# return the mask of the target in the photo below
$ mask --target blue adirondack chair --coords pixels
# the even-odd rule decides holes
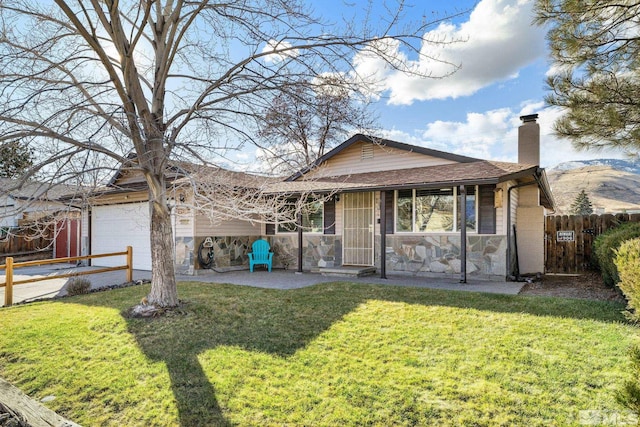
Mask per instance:
[[[252,245],[252,252],[248,253],[250,270],[252,273],[254,270],[254,265],[266,265],[270,273],[272,269],[272,264],[273,252],[271,252],[269,243],[266,240],[260,239],[255,241]]]

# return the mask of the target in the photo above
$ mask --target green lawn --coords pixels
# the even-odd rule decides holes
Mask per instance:
[[[250,425],[325,426],[348,425],[398,426],[407,425],[578,425],[578,410],[620,410],[614,395],[628,375],[628,348],[638,336],[638,328],[624,324],[621,304],[594,301],[512,296],[343,283],[323,284],[300,290],[280,291],[212,284],[180,283],[179,292],[186,303],[180,312],[159,319],[126,319],[120,314],[149,291],[143,286],[0,310],[0,375],[36,398],[56,396],[46,405],[84,426]]]

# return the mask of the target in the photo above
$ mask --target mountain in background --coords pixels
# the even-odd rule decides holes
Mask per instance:
[[[580,191],[584,189],[593,205],[595,213],[640,212],[640,163],[621,159],[596,159],[598,160],[573,161],[562,163],[546,171],[553,192],[557,207],[556,214],[568,214],[571,205]]]

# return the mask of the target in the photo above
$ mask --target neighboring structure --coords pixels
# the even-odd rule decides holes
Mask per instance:
[[[554,203],[544,170],[539,167],[540,130],[535,115],[521,117],[524,122],[519,131],[519,163],[487,161],[357,134],[317,160],[314,164],[284,180],[271,183],[261,191],[265,197],[286,195],[290,197],[316,195],[318,201],[309,203],[301,217],[303,231],[300,235],[293,224],[271,223],[263,217],[253,221],[227,220],[213,225],[205,215],[190,208],[193,195],[186,190],[175,190],[172,197],[177,270],[186,273],[194,273],[198,268],[197,253],[203,241],[213,249],[215,268],[248,268],[247,253],[252,242],[258,238],[266,238],[275,252],[274,267],[302,268],[308,270],[345,266],[372,266],[383,272],[421,275],[466,273],[479,277],[496,278],[544,271],[544,216],[546,210],[553,210]],[[83,233],[93,253],[120,251],[127,245],[134,246],[134,268],[150,269],[149,216],[146,190],[141,176],[122,171],[110,184],[108,189],[96,197]],[[256,177],[229,171],[227,178],[249,187]]]
[[[32,235],[40,230],[44,233],[53,237],[54,258],[80,255],[80,209],[69,205],[69,201],[75,197],[78,189],[77,187],[61,184],[54,184],[30,181],[22,184],[15,180],[7,178],[0,178],[0,228],[10,233],[23,227],[29,226],[28,234]],[[21,234],[20,230],[15,232]]]

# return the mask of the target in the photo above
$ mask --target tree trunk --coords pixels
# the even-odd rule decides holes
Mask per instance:
[[[169,208],[165,200],[153,200],[153,197],[150,202],[151,226],[150,235],[151,241],[152,275],[151,290],[147,298],[149,303],[161,307],[174,307],[178,305],[177,285],[175,276],[173,234],[171,222],[171,217]]]

